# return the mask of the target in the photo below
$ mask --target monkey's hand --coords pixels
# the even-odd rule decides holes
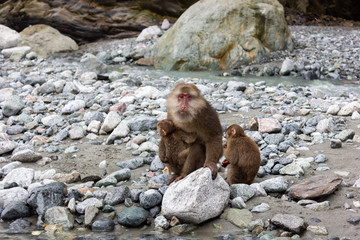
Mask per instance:
[[[205,167],[209,168],[211,171],[213,181],[217,176],[218,169],[216,165],[216,164],[209,163],[205,163],[204,166]]]

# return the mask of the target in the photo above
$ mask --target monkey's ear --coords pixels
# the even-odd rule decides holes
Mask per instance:
[[[234,128],[231,129],[231,134],[232,136],[236,135],[236,129]]]

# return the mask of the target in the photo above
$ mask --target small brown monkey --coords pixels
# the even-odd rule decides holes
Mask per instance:
[[[227,128],[226,133],[227,140],[224,146],[224,155],[229,164],[228,168],[227,177],[227,181],[229,185],[237,183],[242,183],[251,184],[256,176],[258,172],[260,165],[261,160],[260,156],[260,152],[256,143],[249,137],[245,134],[243,129],[237,124],[233,124]]]
[[[159,156],[162,162],[166,163],[169,167],[173,174],[168,181],[169,186],[173,181],[177,181],[183,178],[195,170],[202,167],[205,161],[205,151],[204,147],[200,144],[196,142],[197,136],[193,133],[187,133],[181,130],[176,128],[172,121],[167,119],[160,121],[157,125],[158,131],[160,136],[162,137],[159,144]],[[188,159],[190,151],[190,146],[192,146],[192,153],[194,157]]]
[[[167,107],[168,113],[167,118],[173,122],[176,128],[178,128],[188,133],[194,133],[197,137],[197,141],[205,150],[205,162],[203,166],[210,168],[212,174],[212,178],[215,179],[217,175],[217,163],[223,153],[222,142],[222,129],[218,115],[215,109],[210,104],[201,94],[199,89],[194,84],[179,84],[172,90],[167,99]],[[197,155],[201,150],[199,144],[191,144],[189,152],[186,162],[188,164],[194,164],[197,160]]]

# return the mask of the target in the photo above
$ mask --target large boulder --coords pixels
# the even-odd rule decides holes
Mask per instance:
[[[116,1],[112,0],[103,1],[93,0],[29,0],[13,0],[9,1],[0,1],[0,24],[3,24],[19,32],[30,25],[43,24],[50,25],[79,42],[88,41],[92,41],[103,38],[110,37],[124,38],[135,37],[145,28],[155,24],[160,25],[164,17],[162,16],[173,16],[168,19],[174,22],[174,17],[179,17],[184,10],[198,0],[187,0],[185,1],[171,0],[162,1],[158,0],[143,0],[139,1],[127,0]]]
[[[212,218],[219,216],[227,205],[230,195],[230,190],[228,185],[222,177],[219,174],[216,179],[212,180],[210,168],[202,168],[195,171],[182,180],[172,184],[166,191],[163,197],[162,206],[162,215],[169,219],[175,216],[183,222],[198,224]]]
[[[51,54],[61,52],[78,50],[79,48],[76,42],[70,38],[62,34],[57,30],[49,26],[43,24],[34,25],[26,28],[20,33],[22,40],[21,45],[30,46],[32,50],[42,57],[46,57]]]
[[[6,26],[2,25],[0,25],[0,49],[15,47],[20,43],[21,39],[20,34],[14,30],[11,29]]]
[[[154,64],[157,69],[170,70],[218,70],[229,69],[258,60],[269,54],[270,51],[289,49],[293,49],[293,39],[284,18],[284,10],[281,4],[276,0],[244,0],[240,1],[226,0],[204,0],[198,2],[191,6],[163,36],[158,40],[153,49],[153,56]]]

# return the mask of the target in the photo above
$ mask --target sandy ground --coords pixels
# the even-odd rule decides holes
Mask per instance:
[[[304,218],[309,225],[318,225],[326,227],[329,234],[326,236],[315,236],[311,231],[306,231],[301,237],[301,239],[326,239],[330,236],[345,237],[352,239],[360,239],[360,225],[353,226],[345,220],[351,217],[355,217],[360,215],[359,210],[354,207],[352,201],[360,201],[360,189],[352,187],[354,183],[360,176],[359,171],[360,165],[360,148],[355,144],[343,144],[343,147],[339,149],[331,149],[329,141],[326,141],[322,144],[310,146],[310,151],[302,151],[299,157],[315,157],[318,151],[322,151],[328,159],[326,163],[331,169],[324,172],[319,172],[315,171],[317,164],[313,163],[311,168],[306,171],[305,175],[300,178],[293,176],[284,176],[290,182],[295,184],[303,181],[310,177],[317,176],[335,176],[334,171],[346,171],[350,173],[348,177],[343,178],[344,182],[348,187],[343,186],[330,196],[318,200],[319,202],[327,200],[330,201],[331,209],[323,212],[315,212],[305,208],[297,204],[293,201],[285,201],[280,199],[279,196],[255,197],[246,202],[247,210],[261,203],[268,203],[272,209],[263,213],[253,213],[253,220],[260,218],[264,220],[272,218],[275,214],[282,213],[293,214]],[[120,169],[116,166],[116,162],[127,160],[133,158],[130,151],[125,151],[125,144],[117,145],[92,145],[86,144],[81,141],[65,140],[64,147],[76,144],[80,149],[79,153],[72,154],[60,154],[63,158],[41,167],[34,163],[23,164],[22,166],[42,170],[54,168],[59,172],[69,173],[74,170],[78,171],[81,174],[82,178],[91,175],[104,176],[104,169],[100,169],[98,166],[101,161],[106,160],[108,164],[105,172],[110,173]],[[197,229],[192,232],[191,237],[200,237],[204,239],[211,239],[222,234],[230,233],[241,239],[242,233],[241,229],[223,219],[217,218],[199,225]],[[228,113],[220,115],[221,122],[224,126],[233,123],[247,123],[250,118],[259,113],[253,111],[249,113]],[[126,238],[143,233],[147,233],[153,230],[153,226],[142,228],[144,229],[126,229],[120,226],[116,226],[116,231],[109,235],[120,234],[119,239]],[[141,174],[145,172],[149,165],[145,165],[142,167],[132,171],[131,180],[126,185],[131,185],[132,180],[138,180]],[[360,135],[360,129],[356,127],[360,122],[355,120],[348,119],[347,124],[349,128],[355,130],[356,134]],[[254,182],[260,182],[268,178],[277,176],[269,175],[264,178],[256,178]],[[344,202],[351,204],[352,210],[344,210]],[[345,195],[352,192],[354,199],[347,199]],[[321,222],[316,222],[311,218],[316,218],[321,220]],[[44,155],[57,155],[55,154],[43,154]],[[76,236],[81,232],[76,231]],[[107,137],[103,135],[100,139]],[[123,205],[116,208],[123,208]],[[0,163],[1,168],[4,164]],[[5,227],[3,222],[1,225]]]

